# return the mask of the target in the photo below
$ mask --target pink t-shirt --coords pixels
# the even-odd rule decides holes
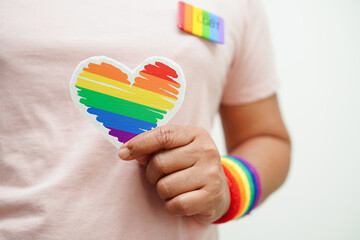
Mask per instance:
[[[147,1],[86,0],[68,1],[12,0],[0,2],[0,229],[0,239],[175,239],[217,239],[217,225],[201,225],[188,217],[175,217],[167,213],[163,206],[164,202],[157,196],[155,188],[144,179],[144,169],[135,161],[126,162],[118,159],[117,150],[80,112],[74,105],[70,97],[69,82],[74,69],[80,61],[91,56],[107,56],[134,68],[149,56],[162,56],[172,59],[182,67],[187,83],[186,95],[182,107],[169,123],[200,126],[209,130],[220,104],[240,104],[249,103],[269,96],[276,91],[276,81],[266,20],[258,0],[204,0],[187,2],[223,17],[225,22],[225,44],[218,44],[183,32],[177,28],[177,1],[171,0]]]

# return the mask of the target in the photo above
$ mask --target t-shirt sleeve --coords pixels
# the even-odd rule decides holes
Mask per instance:
[[[270,96],[276,92],[278,85],[273,56],[271,42],[268,25],[264,10],[260,0],[247,0],[242,12],[243,16],[243,28],[242,35],[239,39],[236,45],[233,61],[227,77],[227,81],[224,88],[222,100],[222,104],[229,105],[244,104],[254,102]]]

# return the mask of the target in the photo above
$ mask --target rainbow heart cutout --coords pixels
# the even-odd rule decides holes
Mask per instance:
[[[133,70],[131,70],[123,64],[105,56],[89,57],[78,64],[74,72],[70,82],[70,88],[71,96],[75,104],[87,119],[94,123],[110,142],[119,147],[125,142],[139,134],[165,124],[169,121],[180,108],[184,98],[186,84],[183,72],[178,64],[164,57],[152,57],[147,59],[141,64]]]

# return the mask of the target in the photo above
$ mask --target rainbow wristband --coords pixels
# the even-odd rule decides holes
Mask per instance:
[[[239,218],[249,213],[253,208],[257,206],[261,193],[261,185],[260,178],[255,168],[248,162],[236,156],[230,155],[221,158],[221,162],[224,170],[225,175],[227,176],[230,192],[231,197],[231,201],[229,209],[226,214],[219,219],[212,223],[216,224],[223,223],[235,219]]]

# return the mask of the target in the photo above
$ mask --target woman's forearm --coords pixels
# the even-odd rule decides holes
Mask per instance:
[[[262,202],[283,183],[287,175],[290,163],[290,153],[291,147],[290,138],[284,123],[282,119],[276,95],[274,95],[260,101],[250,104],[234,106],[222,106],[220,109],[228,153],[241,157],[252,164],[257,170],[260,176],[262,187],[262,194],[260,200]]]

